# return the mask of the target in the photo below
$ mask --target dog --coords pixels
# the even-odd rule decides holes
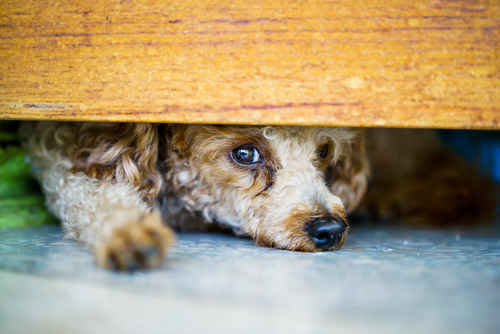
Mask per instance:
[[[236,235],[252,237],[258,245],[303,252],[332,251],[339,250],[346,239],[349,228],[347,217],[361,202],[369,184],[370,170],[363,132],[357,129],[334,127],[249,126],[222,125],[119,123],[33,122],[27,122],[21,128],[22,140],[31,160],[34,175],[39,181],[46,196],[49,209],[60,219],[66,238],[78,241],[94,253],[96,263],[102,267],[117,270],[135,270],[157,267],[162,264],[167,249],[175,240],[173,229],[182,229],[191,224],[203,226],[212,224],[231,229]],[[378,161],[376,152],[387,150],[379,143],[373,149],[371,159],[389,175],[392,168],[399,174],[415,174],[412,179],[400,176],[391,183],[382,177],[382,182],[360,207],[360,211],[377,216],[409,217],[427,206],[440,207],[441,203],[418,202],[410,197],[430,197],[413,189],[407,197],[399,189],[418,182],[421,175],[410,170],[397,172],[399,164],[384,167],[383,159]],[[374,199],[383,196],[377,188],[393,190],[378,212],[373,207]],[[415,207],[398,206],[398,197],[418,203]],[[437,213],[433,212],[423,220],[435,217]]]

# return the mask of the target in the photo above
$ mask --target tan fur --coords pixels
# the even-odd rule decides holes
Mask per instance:
[[[75,239],[94,250],[98,265],[120,269],[132,269],[156,266],[160,263],[165,249],[173,240],[172,232],[164,225],[160,224],[160,217],[151,211],[155,205],[161,209],[164,223],[178,227],[184,223],[186,214],[232,228],[237,234],[250,235],[261,245],[300,251],[318,251],[305,230],[305,225],[316,217],[335,216],[345,220],[346,212],[352,210],[362,198],[367,186],[368,165],[364,157],[363,143],[352,129],[321,127],[267,127],[245,126],[178,125],[50,122],[52,123],[26,123],[21,131],[25,136],[23,141],[31,156],[35,175],[42,185],[49,207],[60,219],[67,238]],[[258,148],[264,159],[263,163],[245,167],[232,160],[229,152],[242,144],[251,144]],[[318,149],[328,147],[328,155],[324,158],[318,158]],[[345,239],[347,230],[340,243],[328,250],[340,249]]]
[[[46,194],[48,207],[61,221],[66,237],[79,241],[93,250],[98,264],[104,267],[128,270],[158,266],[162,261],[166,249],[174,240],[173,233],[167,225],[182,229],[196,221],[202,224],[215,224],[232,229],[236,234],[251,236],[261,245],[298,251],[320,251],[306,231],[307,224],[326,216],[346,221],[346,214],[356,208],[367,190],[369,173],[367,154],[374,168],[370,191],[359,210],[378,217],[420,224],[472,224],[494,211],[493,186],[483,179],[462,160],[441,145],[434,132],[427,130],[367,130],[363,136],[349,128],[138,124],[41,122],[24,124],[22,130],[24,144],[32,159],[34,173]],[[252,144],[262,156],[262,162],[250,165],[238,164],[231,156],[231,150],[245,144]],[[340,243],[325,250],[339,250],[347,237],[347,230],[341,234]],[[365,153],[364,136],[369,148]],[[329,152],[325,157],[318,152]]]

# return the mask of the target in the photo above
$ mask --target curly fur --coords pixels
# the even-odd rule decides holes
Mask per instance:
[[[60,219],[67,237],[77,240],[93,249],[99,264],[109,267],[128,268],[130,263],[140,266],[154,266],[145,259],[140,249],[147,238],[122,231],[126,224],[129,230],[138,229],[145,214],[153,222],[152,209],[156,206],[162,209],[162,217],[157,219],[156,234],[165,235],[169,244],[173,239],[161,222],[182,228],[188,214],[193,215],[208,223],[213,222],[231,228],[238,234],[251,236],[261,245],[301,251],[319,251],[304,229],[308,221],[325,215],[345,218],[346,212],[353,209],[363,196],[367,186],[368,166],[363,156],[363,145],[355,131],[347,128],[184,125],[46,122],[42,123],[26,123],[21,131],[25,136],[23,141],[31,156],[35,175],[42,185],[50,209]],[[231,150],[243,144],[253,144],[263,156],[263,162],[250,167],[237,164],[230,157]],[[318,158],[319,147],[328,147],[328,155],[323,159]],[[346,236],[345,232],[340,243],[330,249],[340,249]],[[123,251],[113,249],[123,244]],[[124,250],[132,248],[137,249],[132,252]]]
[[[367,190],[369,175],[368,154],[374,166],[372,189],[361,206],[361,211],[380,216],[421,223],[473,222],[481,212],[492,212],[494,207],[486,199],[491,197],[491,188],[459,159],[441,147],[432,132],[409,135],[393,130],[365,131],[371,149],[365,153],[364,138],[350,128],[310,127],[239,126],[42,122],[25,124],[21,131],[24,144],[31,156],[34,172],[46,195],[48,207],[60,219],[67,238],[75,239],[93,250],[100,265],[118,269],[131,269],[157,266],[174,238],[169,226],[181,229],[191,224],[215,224],[232,229],[236,234],[252,236],[259,245],[299,251],[320,251],[306,231],[307,223],[323,217],[336,217],[345,221],[346,215],[357,207]],[[231,150],[245,144],[250,144],[257,148],[263,158],[261,163],[250,165],[237,164],[231,157]],[[339,250],[348,234],[345,230],[339,243],[325,250]],[[325,157],[318,155],[319,149],[328,149]]]

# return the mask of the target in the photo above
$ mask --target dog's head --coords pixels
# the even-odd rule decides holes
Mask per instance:
[[[238,126],[175,125],[167,127],[167,142],[168,146],[166,184],[178,197],[188,210],[201,212],[208,220],[215,220],[251,235],[259,244],[285,249],[305,251],[334,250],[340,248],[345,240],[348,228],[346,213],[355,207],[366,190],[368,169],[362,142],[353,130],[342,128],[318,127],[272,127]]]

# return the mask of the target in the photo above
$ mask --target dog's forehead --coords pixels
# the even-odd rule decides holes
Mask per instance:
[[[311,145],[316,146],[328,142],[332,142],[335,144],[342,144],[351,140],[355,134],[355,132],[348,128],[328,127],[316,127],[294,126],[269,126],[261,128],[261,133],[263,137],[270,141],[288,142],[295,145]]]
[[[331,144],[331,152],[334,152],[331,156],[331,161],[336,161],[349,146],[357,132],[351,128],[331,127],[265,127],[261,130],[263,136],[266,140],[272,156],[279,160],[282,165],[288,165],[287,160],[291,165],[295,165],[300,161],[309,161],[317,156],[318,149],[323,145],[327,143]]]
[[[242,138],[257,139],[272,139],[296,141],[298,140],[305,141],[325,141],[325,139],[331,139],[337,141],[347,141],[351,140],[355,133],[352,129],[340,127],[310,126],[259,126],[237,125],[217,125],[213,126],[205,125],[192,125],[189,127],[191,135],[198,136],[207,137],[235,139]]]
[[[343,140],[350,140],[352,137],[352,130],[347,128],[329,127],[297,126],[230,126],[225,129],[239,134],[239,135],[257,139],[263,137],[270,140],[274,139],[295,141],[299,140],[306,141],[323,141],[329,138]]]

